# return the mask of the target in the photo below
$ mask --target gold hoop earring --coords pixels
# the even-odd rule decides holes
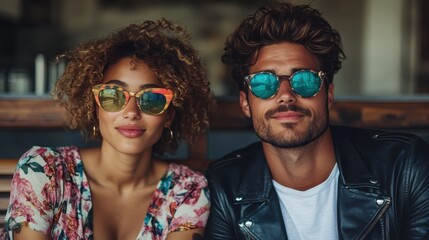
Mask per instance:
[[[94,124],[92,131],[93,129],[93,136],[97,136],[97,130],[95,125]]]
[[[170,144],[172,142],[174,135],[174,134],[170,127],[168,127],[164,128],[168,130],[169,137],[168,140],[164,138],[164,134],[165,135],[163,131],[163,136],[161,137],[163,141],[164,141]]]

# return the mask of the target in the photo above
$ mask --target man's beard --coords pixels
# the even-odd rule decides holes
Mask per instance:
[[[261,140],[279,148],[295,148],[307,145],[308,144],[318,138],[328,129],[329,123],[329,111],[326,103],[326,112],[325,116],[317,116],[314,121],[309,123],[307,129],[303,132],[299,132],[296,128],[298,125],[298,123],[283,123],[284,130],[281,132],[287,131],[286,135],[279,132],[276,132],[264,122],[264,119],[269,119],[273,114],[277,112],[288,111],[288,110],[298,112],[306,116],[311,117],[311,112],[306,109],[300,108],[295,105],[282,105],[274,111],[268,111],[262,120],[253,119],[253,124],[256,134]]]

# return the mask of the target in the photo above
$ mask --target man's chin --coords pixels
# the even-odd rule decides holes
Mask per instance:
[[[281,131],[281,133],[275,135],[268,133],[262,136],[257,133],[256,134],[262,142],[267,143],[275,147],[280,148],[296,148],[303,147],[311,143],[319,138],[325,133],[329,126],[325,126],[323,130],[316,132],[310,131],[307,129],[300,130],[296,124],[292,124],[289,126],[287,126],[286,130]]]
[[[307,145],[313,141],[266,141],[261,139],[261,141],[262,141],[271,145],[277,148],[282,148],[287,149],[303,147]]]

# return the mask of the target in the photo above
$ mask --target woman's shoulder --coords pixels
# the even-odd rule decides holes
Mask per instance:
[[[180,207],[181,209],[196,208],[206,209],[208,205],[208,186],[207,181],[203,174],[188,167],[187,166],[175,163],[170,163],[167,173],[161,181],[158,189],[165,200],[166,198],[166,205]],[[175,212],[178,209],[174,209]]]
[[[76,160],[80,158],[78,148],[75,146],[48,147],[37,146],[33,146],[20,157],[17,167],[20,168],[24,166],[36,167],[39,166],[46,166],[54,168],[56,166],[60,164],[72,165],[76,165]]]
[[[182,185],[186,185],[191,184],[195,187],[203,188],[207,186],[207,181],[204,175],[200,172],[193,170],[187,166],[180,164],[174,163],[170,163],[168,172],[172,177],[173,180],[176,184],[179,183]]]

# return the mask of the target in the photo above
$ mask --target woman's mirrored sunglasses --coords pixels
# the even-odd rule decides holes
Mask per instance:
[[[93,86],[92,91],[94,93],[95,99],[99,107],[109,112],[116,112],[122,110],[128,103],[131,97],[134,96],[136,100],[137,104],[141,111],[147,114],[154,115],[158,115],[163,113],[168,107],[174,95],[172,90],[164,88],[147,88],[140,91],[136,93],[129,92],[116,85],[104,84],[100,84]]]
[[[262,99],[267,99],[272,97],[276,95],[279,89],[281,81],[287,80],[293,92],[298,96],[304,98],[309,98],[314,96],[320,91],[323,81],[325,77],[325,73],[321,71],[307,70],[300,70],[294,73],[290,76],[279,76],[273,73],[269,72],[259,72],[248,75],[244,77],[246,83],[253,94],[255,96]]]

